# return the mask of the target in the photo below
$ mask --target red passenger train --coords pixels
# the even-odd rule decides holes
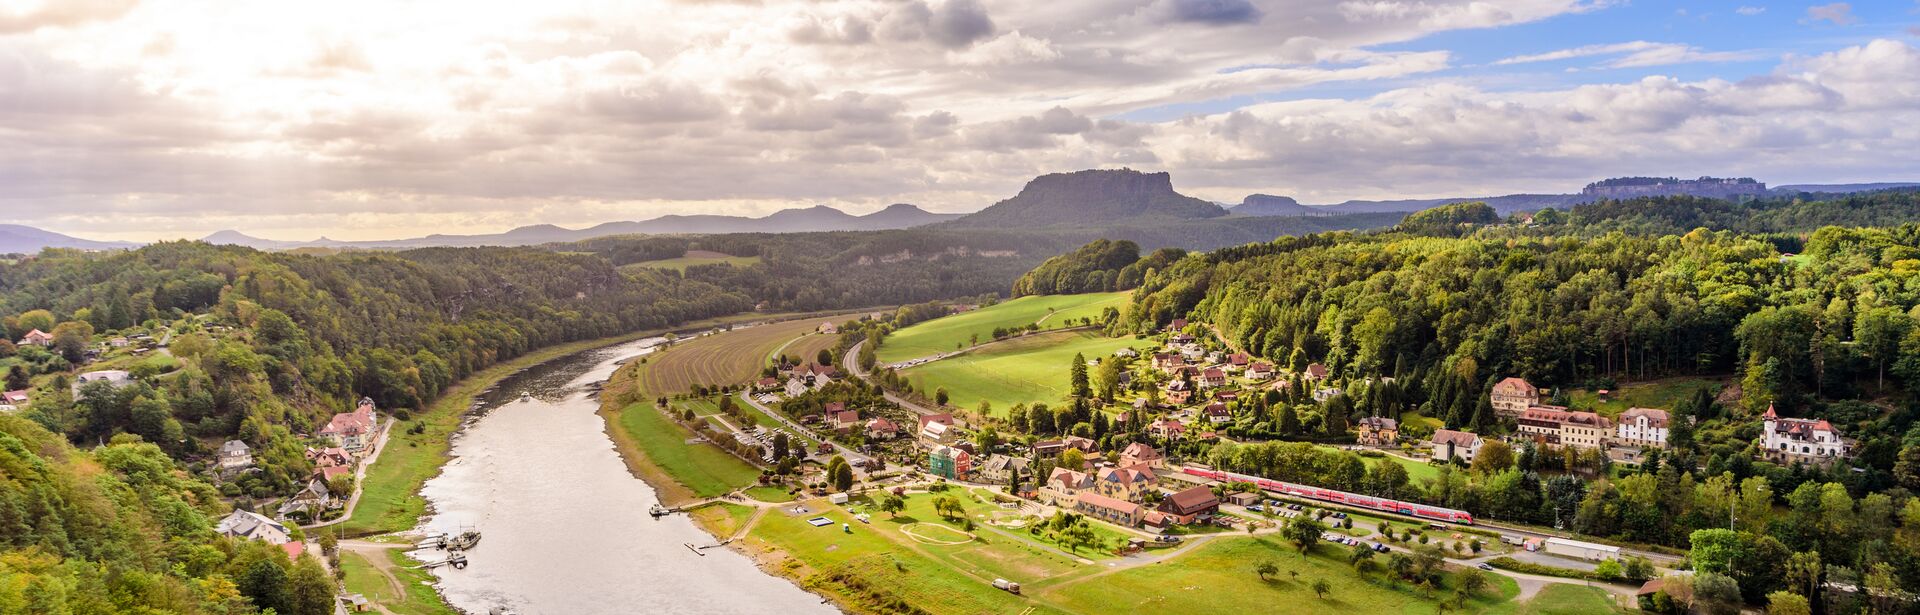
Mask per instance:
[[[1251,483],[1264,490],[1294,496],[1338,503],[1350,506],[1416,517],[1470,525],[1474,523],[1473,516],[1469,512],[1376,497],[1274,480],[1236,473],[1189,467],[1184,467],[1183,472],[1187,474],[1222,481]]]

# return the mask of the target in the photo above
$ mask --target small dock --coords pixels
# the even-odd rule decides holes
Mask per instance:
[[[467,565],[467,559],[464,553],[455,551],[451,553],[445,558],[437,561],[427,562],[412,568],[429,570],[443,566],[450,566],[456,569],[464,569]]]

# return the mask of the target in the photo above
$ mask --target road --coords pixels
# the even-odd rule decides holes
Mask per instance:
[[[771,417],[796,433],[803,434],[831,445],[844,457],[857,465],[870,460],[869,456],[857,452],[852,449],[831,440],[823,437],[791,420],[783,414],[758,402],[748,391],[741,391],[738,395],[741,400]]]
[[[859,367],[858,358],[861,349],[868,341],[862,340],[849,348],[845,355],[843,362],[847,372],[863,379],[869,374]],[[883,391],[885,399],[919,415],[926,415],[939,414],[939,411],[927,408],[898,395]]]
[[[375,462],[386,448],[390,431],[396,421],[389,416],[377,437],[373,454],[359,463],[355,469],[354,492],[350,497],[343,514],[331,520],[302,526],[309,529],[328,526],[340,523],[350,519],[361,497],[363,491],[362,486],[367,469]]]

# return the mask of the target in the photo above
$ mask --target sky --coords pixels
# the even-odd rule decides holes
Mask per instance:
[[[857,214],[904,202],[943,212],[973,211],[1012,195],[1033,176],[1093,167],[1169,171],[1178,191],[1229,204],[1259,192],[1312,202],[1574,191],[1593,179],[1627,175],[1753,177],[1772,184],[1920,180],[1920,15],[1920,0],[1834,2],[1561,0],[346,0],[300,3],[193,0],[0,0],[0,220],[91,238],[151,241],[234,229],[270,239],[389,239],[437,233],[489,233],[542,222],[570,227],[688,212],[752,215],[825,203]]]

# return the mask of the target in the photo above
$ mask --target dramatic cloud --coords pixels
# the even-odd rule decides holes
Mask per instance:
[[[1901,163],[1919,156],[1920,56],[1904,41],[1878,41],[1790,55],[1770,75],[1737,81],[1656,77],[1576,87],[1537,78],[1542,61],[1576,59],[1624,68],[1757,57],[1681,44],[1639,41],[1553,51],[1464,68],[1449,50],[1418,42],[1438,32],[1529,24],[1613,6],[1584,0],[1129,0],[1123,2],[987,0],[788,0],[610,3],[593,0],[338,0],[326,3],[214,3],[203,0],[48,0],[0,11],[0,219],[102,238],[196,237],[227,226],[274,238],[382,238],[440,232],[488,232],[539,222],[576,226],[674,213],[764,214],[778,208],[825,203],[861,212],[904,201],[946,211],[971,211],[1011,194],[1032,175],[1118,165],[1172,171],[1183,190],[1230,202],[1254,191],[1297,195],[1305,201],[1566,189],[1612,172],[1907,178]],[[1493,80],[1456,78],[1456,69],[1502,72]]]

